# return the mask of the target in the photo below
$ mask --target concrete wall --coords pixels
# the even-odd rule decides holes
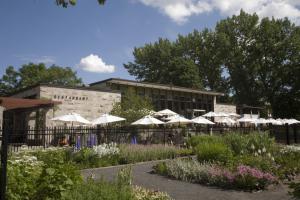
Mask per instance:
[[[236,105],[226,104],[221,104],[214,102],[214,112],[218,112],[231,113],[236,113]]]
[[[41,86],[40,91],[40,96],[42,99],[44,98],[62,102],[62,104],[57,105],[52,109],[48,111],[46,116],[47,126],[59,125],[62,122],[54,122],[50,120],[51,118],[62,115],[70,113],[75,112],[79,114],[88,120],[92,120],[100,116],[100,114],[108,113],[112,110],[114,103],[121,101],[121,94],[114,92],[105,92],[93,90],[67,89],[69,88],[58,88],[43,86]]]
[[[3,123],[3,113],[5,109],[4,107],[0,106],[0,127],[2,127]]]

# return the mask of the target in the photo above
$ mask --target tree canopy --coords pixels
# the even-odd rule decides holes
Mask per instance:
[[[133,88],[129,88],[124,92],[124,96],[122,93],[122,101],[115,104],[112,109],[111,114],[115,115],[120,116],[126,119],[126,123],[129,124],[149,114],[153,110],[153,106],[151,101],[146,97],[140,96],[136,94]]]
[[[0,95],[3,96],[8,95],[21,89],[38,84],[38,83],[55,84],[61,85],[70,86],[82,85],[82,79],[78,78],[76,72],[69,67],[61,67],[56,65],[52,65],[48,69],[45,64],[42,63],[38,64],[30,63],[24,65],[20,68],[16,70],[13,66],[8,66],[5,73],[0,80]]]
[[[293,117],[300,116],[300,41],[300,28],[288,20],[287,18],[283,19],[265,18],[261,19],[255,14],[248,14],[243,11],[238,15],[234,15],[218,22],[214,30],[205,29],[201,31],[196,30],[189,34],[185,35],[179,35],[175,41],[160,38],[157,42],[146,44],[141,47],[135,47],[133,53],[134,57],[134,61],[123,65],[129,73],[141,81],[153,82],[198,88],[202,88],[224,92],[233,99],[236,104],[246,104],[256,106],[270,106],[275,116],[282,117]]]

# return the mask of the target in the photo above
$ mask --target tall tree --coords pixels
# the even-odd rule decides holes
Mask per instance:
[[[126,119],[126,124],[130,124],[135,121],[149,114],[153,110],[153,106],[151,100],[147,98],[137,95],[133,88],[130,88],[126,90],[122,96],[122,101],[115,104],[114,105],[111,114],[123,117]]]
[[[217,24],[216,30],[223,40],[223,47],[224,64],[228,69],[230,76],[230,83],[233,89],[237,103],[246,103],[246,104],[263,106],[267,103],[270,104],[275,116],[286,116],[288,117],[295,116],[295,106],[291,104],[290,106],[282,102],[282,96],[285,96],[285,102],[290,102],[299,103],[299,81],[295,77],[299,72],[299,66],[300,38],[299,29],[287,19],[273,19],[265,18],[260,21],[256,14],[251,15],[241,11],[240,15],[231,17],[224,20]],[[278,108],[278,103],[285,105],[285,108]],[[296,112],[300,113],[299,107]]]
[[[160,39],[153,44],[146,44],[145,46],[134,49],[133,54],[135,58],[134,62],[129,62],[128,64],[124,64],[124,66],[132,76],[133,74],[138,80],[143,81],[153,82],[165,84],[171,84],[181,86],[191,87],[196,88],[201,88],[201,83],[198,74],[199,73],[196,64],[189,59],[179,56],[175,44],[167,39]]]
[[[76,72],[71,69],[72,68],[67,67],[63,67],[52,65],[48,69],[44,63],[36,64],[30,63],[24,65],[17,70],[13,66],[9,66],[6,70],[6,72],[0,80],[0,95],[3,96],[8,95],[11,93],[30,86],[40,83],[56,84],[70,86],[82,85],[82,79],[78,78]]]
[[[191,33],[185,36],[179,35],[176,44],[180,56],[188,59],[194,62],[197,67],[199,73],[199,77],[202,85],[206,88],[211,90],[222,91],[224,92],[226,89],[225,84],[226,86],[226,79],[223,75],[223,71],[222,60],[218,49],[220,45],[220,39],[219,41],[218,36],[215,32],[205,29],[202,32],[195,30]]]

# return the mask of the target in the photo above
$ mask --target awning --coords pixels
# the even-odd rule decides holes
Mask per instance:
[[[0,106],[4,107],[7,110],[18,109],[31,108],[50,107],[59,104],[61,104],[61,102],[49,100],[35,99],[26,99],[7,97],[0,97]]]

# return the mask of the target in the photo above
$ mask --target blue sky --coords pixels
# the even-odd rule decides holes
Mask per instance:
[[[97,0],[78,0],[78,5],[66,9],[56,6],[53,0],[0,0],[0,75],[2,76],[7,66],[11,65],[18,67],[29,62],[45,62],[49,65],[54,64],[62,66],[70,66],[76,70],[85,83],[89,83],[107,78],[114,77],[133,79],[123,67],[123,64],[133,60],[132,51],[135,46],[141,46],[147,43],[155,41],[160,37],[172,39],[176,38],[177,34],[187,34],[194,29],[213,28],[216,22],[221,19],[237,12],[242,8],[250,12],[258,12],[263,16],[271,16],[273,11],[266,12],[277,5],[278,0],[273,1],[263,10],[256,9],[259,5],[251,3],[245,3],[245,7],[237,6],[239,1],[222,0],[217,2],[230,3],[228,8],[218,7],[213,0],[121,0],[107,0],[106,6],[98,6]],[[299,1],[294,2],[286,0],[285,4],[288,8],[277,8],[283,13],[291,13],[291,17],[297,24],[300,16]]]

